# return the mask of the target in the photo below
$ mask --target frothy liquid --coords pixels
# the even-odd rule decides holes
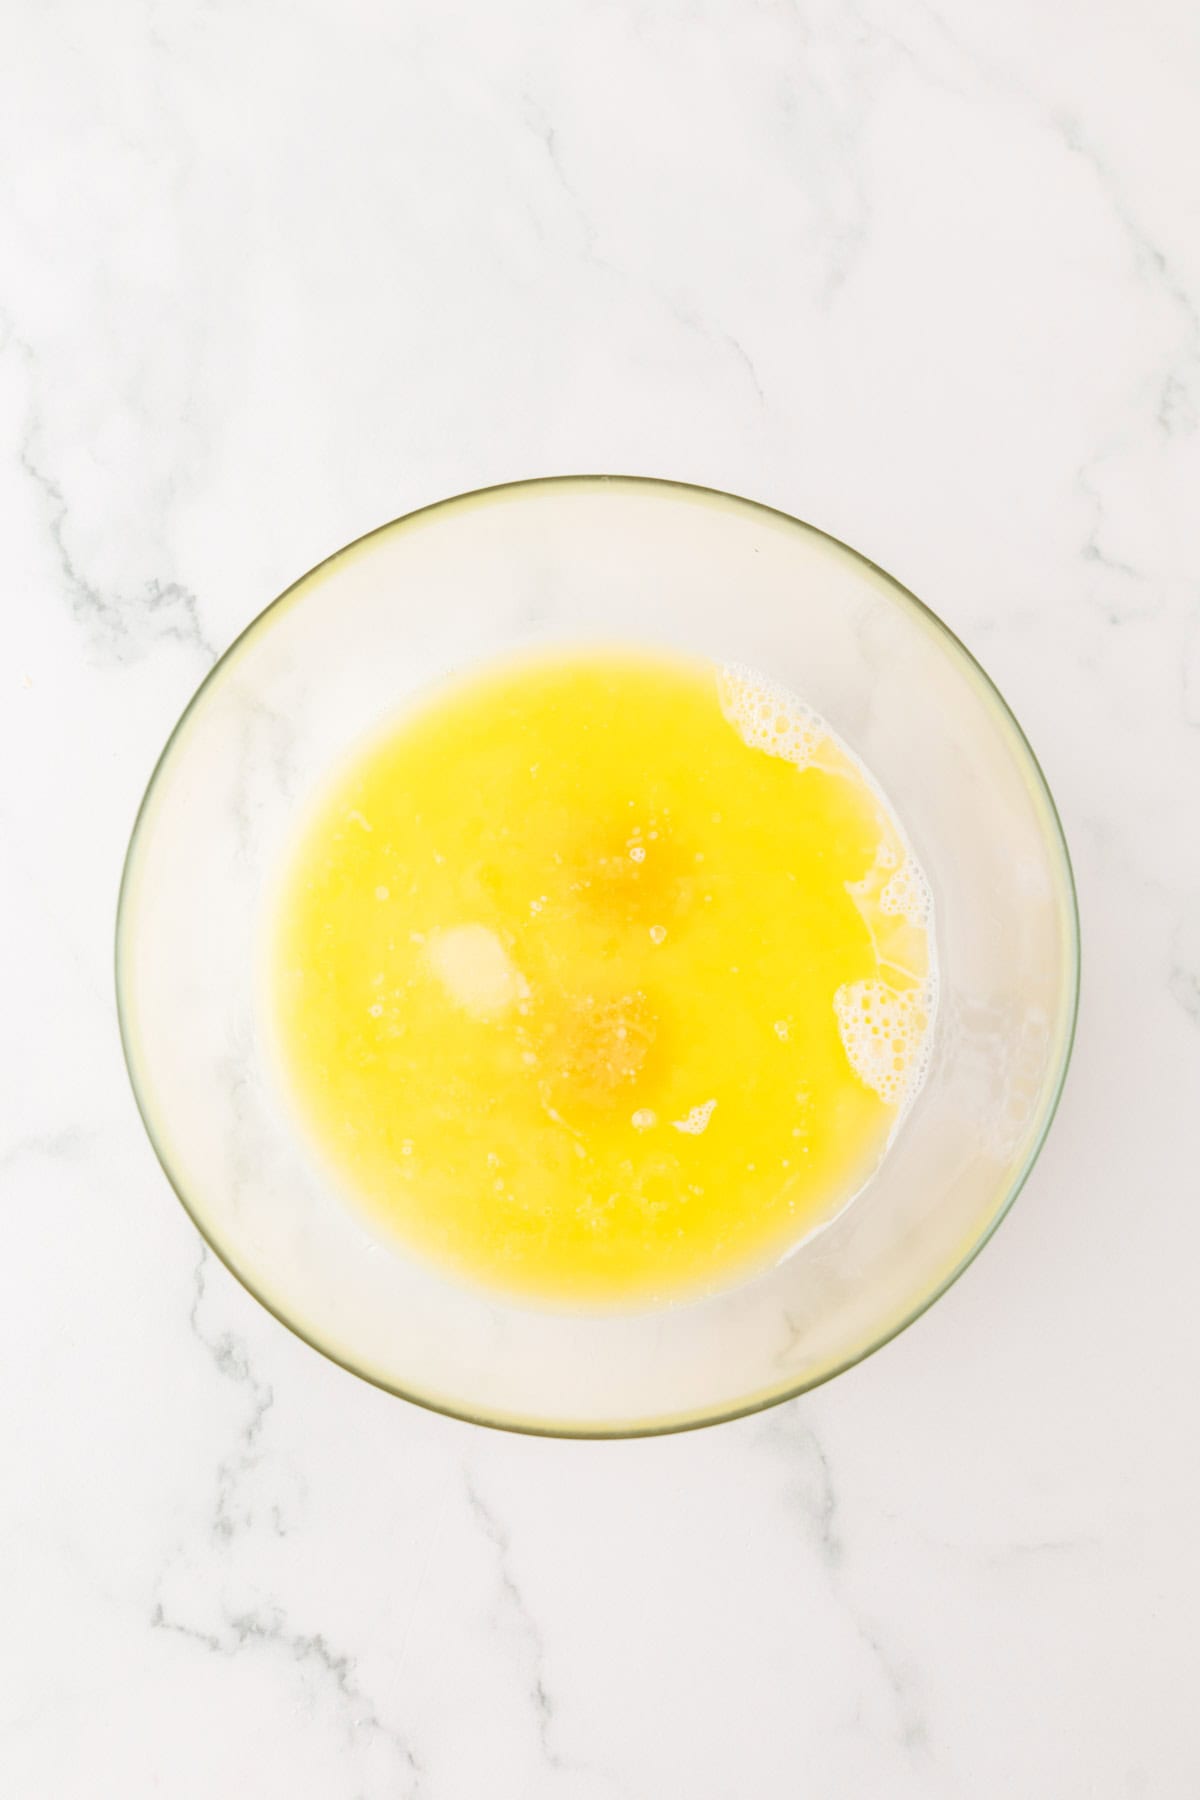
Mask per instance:
[[[345,771],[308,822],[288,871],[275,924],[273,982],[277,1034],[286,1077],[309,1131],[348,1191],[416,1251],[471,1279],[544,1300],[601,1302],[667,1297],[713,1288],[779,1256],[828,1218],[868,1179],[924,1072],[935,1005],[930,890],[880,792],[814,713],[752,672],[660,658],[606,655],[511,663],[455,685],[403,720]]]

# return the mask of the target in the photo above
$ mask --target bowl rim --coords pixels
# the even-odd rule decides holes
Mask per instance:
[[[964,1274],[1007,1218],[1033,1170],[1057,1114],[1076,1041],[1081,979],[1081,940],[1077,885],[1058,807],[1036,753],[1009,703],[979,661],[941,617],[891,573],[837,536],[777,507],[719,488],[665,477],[603,473],[561,473],[495,483],[447,496],[389,519],[327,555],[298,576],[247,623],[206,672],[177,719],[154,764],[136,812],[122,866],[115,916],[114,967],[117,1019],[122,1055],[137,1109],[151,1147],[168,1184],[206,1247],[260,1306],[295,1337],[332,1363],[385,1393],[460,1422],[527,1436],[588,1441],[672,1435],[749,1417],[817,1389],[874,1355],[920,1319]],[[131,879],[150,804],[181,733],[207,691],[234,658],[241,645],[317,575],[380,535],[466,504],[554,486],[588,489],[622,486],[722,501],[771,517],[834,546],[880,577],[887,588],[955,651],[980,680],[985,694],[1011,728],[1047,810],[1047,834],[1059,852],[1068,947],[1068,997],[1059,1060],[1034,1140],[1001,1201],[983,1229],[946,1275],[899,1318],[833,1367],[813,1377],[789,1381],[735,1404],[666,1417],[587,1425],[471,1409],[401,1385],[359,1365],[346,1353],[336,1351],[269,1299],[205,1223],[201,1210],[188,1196],[153,1125],[138,1078],[125,995],[123,942]]]

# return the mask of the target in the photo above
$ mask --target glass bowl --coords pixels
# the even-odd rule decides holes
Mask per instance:
[[[186,709],[156,766],[134,828],[118,903],[117,988],[123,1046],[142,1118],[170,1183],[214,1252],[275,1317],[333,1360],[389,1391],[463,1419],[514,1429],[583,1437],[661,1432],[727,1419],[803,1392],[847,1368],[896,1335],[953,1282],[996,1228],[1028,1175],[1055,1110],[1070,1053],[1078,988],[1078,924],[1068,855],[1051,796],[1022,730],[978,664],[931,612],[881,570],[831,537],[771,509],[702,488],[637,478],[565,477],[498,487],[446,501],[384,526],[319,564],[264,611],[217,664]],[[926,1081],[874,1178],[846,1210],[777,1265],[708,1298],[638,1311],[576,1312],[538,1308],[464,1285],[381,1238],[336,1189],[293,1125],[269,1049],[262,994],[264,916],[278,863],[315,791],[353,747],[432,683],[479,661],[530,647],[651,645],[749,665],[778,680],[819,711],[886,789],[928,877],[935,901],[941,1003]]]

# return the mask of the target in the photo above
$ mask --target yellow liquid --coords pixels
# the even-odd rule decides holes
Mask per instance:
[[[449,687],[395,724],[341,775],[306,825],[283,887],[274,940],[273,992],[281,1058],[302,1117],[346,1187],[412,1248],[462,1277],[545,1301],[609,1302],[680,1296],[721,1285],[778,1256],[843,1205],[876,1166],[918,1072],[930,1013],[928,906],[898,824],[857,763],[803,710],[745,676],[678,659],[599,653],[505,664]]]

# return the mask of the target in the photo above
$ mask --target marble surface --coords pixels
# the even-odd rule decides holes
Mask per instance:
[[[13,1],[0,84],[0,464],[5,652],[0,678],[0,1187],[5,1231],[0,1278],[0,1791],[12,1800],[195,1800],[252,1792],[261,1800],[851,1800],[1180,1797],[1200,1794],[1195,1698],[1200,1046],[1200,15],[1188,0],[630,0],[245,0]],[[754,1420],[679,1439],[591,1446],[503,1438],[425,1415],[348,1378],[278,1328],[204,1253],[142,1138],[118,1054],[110,967],[115,890],[130,820],[163,737],[212,658],[276,591],[332,548],[399,511],[485,482],[572,468],[668,474],[753,494],[839,533],[915,587],[981,655],[1029,730],[1061,805],[1080,883],[1087,963],[1079,1045],[1058,1126],[1014,1215],[959,1287],[893,1346],[822,1392]]]

